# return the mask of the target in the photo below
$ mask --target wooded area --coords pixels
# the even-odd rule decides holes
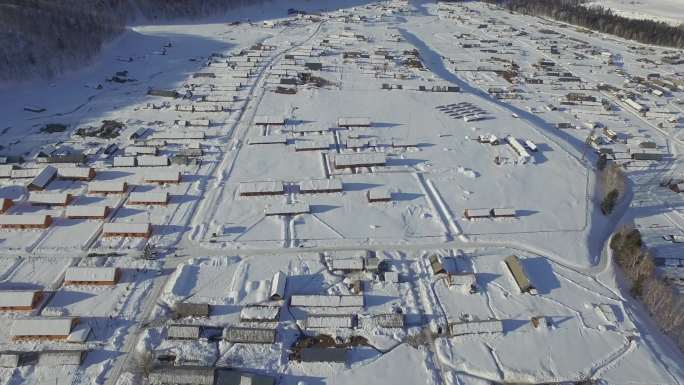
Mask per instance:
[[[610,244],[615,260],[632,284],[631,291],[632,295],[642,301],[662,330],[673,338],[681,350],[684,350],[684,296],[675,291],[670,284],[656,276],[654,260],[643,247],[639,230],[625,226],[612,236]]]
[[[99,51],[103,43],[121,33],[128,22],[161,20],[182,17],[193,18],[205,16],[218,12],[223,12],[233,8],[256,3],[262,0],[205,0],[201,1],[185,0],[0,0],[0,81],[20,80],[35,77],[50,78],[66,70],[77,68],[90,61]]]
[[[530,15],[547,17],[560,21],[643,43],[680,48],[684,48],[684,26],[675,27],[665,23],[646,19],[642,20],[631,19],[616,15],[611,10],[598,6],[587,7],[583,5],[584,0],[490,0],[487,2],[498,4],[512,11]]]

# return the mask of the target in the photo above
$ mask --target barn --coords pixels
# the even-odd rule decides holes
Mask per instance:
[[[176,184],[181,182],[181,175],[180,171],[176,170],[159,170],[152,173],[146,173],[143,180],[147,183],[157,183],[159,184],[172,183]]]
[[[527,275],[525,271],[519,258],[515,255],[511,255],[505,259],[505,263],[509,270],[515,282],[519,288],[521,293],[526,293],[535,294],[536,292]]]
[[[57,169],[57,178],[63,180],[85,181],[89,181],[95,178],[96,174],[95,170],[93,168],[85,167],[63,167]]]
[[[68,193],[50,192],[31,192],[29,196],[28,200],[32,205],[49,206],[67,206],[72,200],[72,195]]]

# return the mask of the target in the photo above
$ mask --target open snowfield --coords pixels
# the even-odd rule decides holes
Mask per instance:
[[[684,3],[678,0],[600,0],[587,3],[590,6],[596,5],[611,9],[615,13],[622,16],[637,19],[649,19],[664,22],[673,25],[681,25],[684,21]]]
[[[229,367],[241,373],[267,375],[278,384],[306,385],[395,384],[476,385],[506,383],[553,384],[684,385],[684,356],[632,297],[605,244],[620,223],[635,223],[662,262],[682,269],[681,246],[662,237],[684,234],[683,198],[672,190],[681,177],[682,115],[681,65],[669,63],[677,51],[645,46],[539,19],[505,12],[480,2],[441,4],[422,1],[367,2],[359,0],[294,1],[276,0],[265,6],[240,8],[228,17],[132,27],[105,48],[94,64],[49,82],[8,85],[0,93],[0,156],[14,166],[0,169],[0,197],[13,201],[6,215],[51,215],[48,228],[0,229],[0,290],[39,290],[45,294],[29,311],[0,311],[0,357],[11,351],[88,350],[81,365],[0,367],[0,384],[143,385],[148,371],[159,365]],[[14,320],[59,316],[73,316],[92,331],[85,342],[50,339],[12,340]],[[595,165],[598,151],[606,152],[628,177],[624,195],[610,217],[600,213],[603,185]],[[92,181],[55,178],[37,192],[26,187],[46,164],[62,169],[76,164],[53,162],[65,154],[84,154],[78,166],[94,169]],[[119,280],[113,285],[65,285],[65,270],[74,267],[119,268]],[[650,4],[604,1],[607,6],[678,21],[684,12],[677,1]],[[534,290],[519,287],[504,259],[516,254]],[[39,193],[70,194],[68,206],[33,204]],[[150,224],[151,233],[105,234],[105,227]],[[342,358],[304,357],[311,347],[342,348]],[[66,218],[70,208],[92,210],[110,208],[103,218]],[[121,126],[116,134],[78,136],[104,125]],[[239,340],[250,332],[231,328],[254,328],[265,341]],[[635,151],[658,153],[660,160],[633,160]],[[626,92],[649,110],[639,112],[624,101]],[[96,192],[93,187],[124,184],[126,191]],[[42,132],[52,122],[66,125],[64,131]],[[288,7],[321,14],[287,15]],[[156,181],[169,173],[180,174],[179,181]],[[162,193],[168,202],[144,200]]]

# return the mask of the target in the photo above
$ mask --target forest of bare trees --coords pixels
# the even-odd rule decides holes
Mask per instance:
[[[134,21],[152,21],[182,17],[191,18],[200,17],[261,1],[263,0],[163,0],[0,0],[0,82],[26,79],[34,77],[50,78],[65,70],[78,67],[93,58],[99,51],[103,43],[111,39],[123,31],[126,23]]]
[[[616,262],[631,282],[631,292],[634,297],[641,300],[661,329],[675,340],[680,349],[684,351],[684,296],[677,291],[667,282],[655,275],[655,265],[653,259],[647,250],[643,247],[639,230],[628,227],[623,227],[612,237],[610,245]]]
[[[611,10],[598,6],[587,7],[583,5],[586,0],[489,0],[486,2],[498,4],[512,11],[530,15],[547,17],[560,21],[643,43],[680,48],[684,48],[684,26],[677,27],[661,22],[646,19],[640,20],[627,18],[614,14]]]

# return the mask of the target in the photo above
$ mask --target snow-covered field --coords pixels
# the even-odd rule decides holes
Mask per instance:
[[[277,0],[265,7],[243,7],[228,16],[202,22],[135,26],[107,46],[95,64],[47,83],[13,85],[0,92],[0,154],[14,166],[1,166],[0,197],[13,200],[8,215],[50,215],[54,222],[46,229],[0,229],[0,296],[9,290],[41,290],[45,295],[30,312],[0,312],[0,351],[89,350],[81,365],[53,367],[32,364],[0,370],[0,384],[140,385],[156,364],[213,366],[269,376],[281,384],[416,384],[571,383],[582,379],[617,385],[684,384],[684,356],[631,297],[604,244],[619,224],[634,221],[668,264],[681,263],[677,245],[662,236],[684,234],[680,197],[666,186],[678,184],[684,96],[680,66],[671,63],[676,52],[583,32],[556,23],[504,12],[480,3],[438,4],[419,1],[366,2],[349,0],[310,2]],[[70,194],[68,207],[34,205],[37,194],[26,187],[52,157],[82,153],[96,175],[92,181],[53,179],[41,193]],[[56,340],[13,341],[11,326],[16,319],[73,316],[93,330],[85,343]],[[626,193],[610,217],[600,213],[601,185],[595,165],[598,150],[608,153],[629,178]],[[121,274],[115,285],[65,285],[65,271],[72,266],[117,267]],[[301,362],[305,345],[345,347],[343,362]],[[232,327],[259,328],[275,340],[248,344],[221,335]],[[104,236],[109,224],[151,224],[151,237]],[[521,293],[504,259],[517,254],[536,294]],[[109,206],[107,217],[91,219],[66,218],[69,207],[94,208]],[[363,301],[349,306],[291,305],[291,296],[327,295],[310,301]],[[75,131],[101,127],[104,120],[124,128],[113,136],[76,136]],[[168,158],[155,166],[123,164],[142,152]],[[127,191],[107,194],[92,192],[94,186],[125,183]],[[182,304],[207,305],[209,315],[183,315]],[[134,199],[168,193],[166,204],[136,204]],[[635,150],[660,153],[662,161],[632,159]],[[171,172],[182,175],[178,183],[156,183],[152,179]],[[639,114],[624,101],[627,93],[650,110]],[[197,328],[198,336],[177,340],[175,332]],[[52,123],[65,124],[65,131],[49,133],[40,130]],[[147,95],[149,89],[178,92],[174,97]],[[291,7],[321,14],[286,16]],[[271,297],[282,272],[282,298]],[[678,3],[661,3],[663,15]],[[360,162],[354,167],[338,167],[350,159]],[[345,120],[356,120],[359,127],[345,127]],[[460,334],[461,327],[482,332]]]
[[[610,9],[617,14],[625,17],[637,19],[647,19],[666,22],[666,23],[677,26],[684,23],[684,3],[679,0],[600,0],[587,3],[588,6],[600,6]]]

